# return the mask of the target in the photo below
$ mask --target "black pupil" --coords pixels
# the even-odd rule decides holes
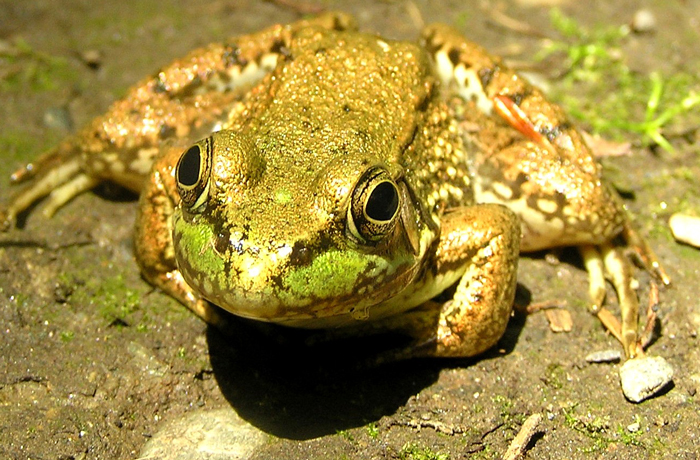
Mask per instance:
[[[194,145],[187,150],[180,159],[179,165],[177,173],[180,184],[187,186],[192,186],[196,184],[200,175],[200,166],[201,162],[200,155],[200,146]]]
[[[373,189],[369,197],[365,208],[367,216],[374,220],[381,221],[389,221],[394,215],[398,207],[398,195],[395,186],[389,182],[382,182]]]

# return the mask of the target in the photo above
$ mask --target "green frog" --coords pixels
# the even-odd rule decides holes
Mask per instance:
[[[107,180],[140,193],[135,242],[136,259],[145,278],[210,323],[226,327],[220,308],[247,318],[305,328],[371,327],[405,332],[415,340],[404,356],[467,357],[491,348],[502,335],[511,314],[520,252],[571,245],[579,247],[590,276],[592,311],[603,309],[606,275],[611,277],[620,299],[623,323],[611,327],[630,358],[643,353],[637,339],[638,301],[632,287],[632,269],[620,250],[631,246],[643,256],[649,268],[666,277],[649,247],[632,229],[620,200],[601,178],[601,170],[581,136],[559,109],[515,72],[444,24],[426,27],[419,43],[392,41],[358,31],[353,18],[339,12],[268,29],[196,50],[137,84],[103,115],[11,177],[21,188],[0,211],[5,231],[13,225],[17,215],[48,194],[44,213],[49,216],[75,196]],[[429,301],[454,285],[454,295],[446,302]]]

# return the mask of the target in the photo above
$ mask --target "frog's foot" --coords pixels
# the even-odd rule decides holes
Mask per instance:
[[[639,304],[637,296],[634,290],[633,267],[631,263],[620,248],[609,242],[598,246],[588,245],[580,245],[579,249],[589,276],[589,292],[592,303],[590,309],[601,321],[606,328],[620,341],[628,358],[643,356],[644,337],[640,338],[637,332],[638,328]],[[627,245],[638,253],[648,271],[665,284],[669,284],[670,280],[646,242],[633,231],[628,224],[623,236]],[[621,312],[621,323],[603,306],[606,294],[606,276],[610,279],[617,294]],[[655,315],[648,310],[646,330],[649,330],[649,325]],[[652,293],[656,292],[656,286],[652,281]],[[658,303],[650,299],[657,296],[653,294],[649,297],[651,303]],[[629,238],[630,233],[635,236]]]
[[[639,309],[638,299],[633,287],[632,265],[619,250],[610,243],[606,243],[598,246],[584,245],[579,247],[584,263],[589,275],[589,292],[592,303],[590,308],[601,320],[622,344],[627,357],[631,358],[637,356],[637,329]],[[602,308],[606,293],[605,278],[607,273],[617,293],[621,311],[622,323],[619,331],[612,327],[607,319],[609,312]]]
[[[416,340],[410,347],[383,358],[389,360],[417,357],[470,357],[481,353],[493,346],[503,335],[510,317],[515,291],[519,250],[519,233],[518,222],[514,214],[505,207],[497,205],[479,205],[472,207],[459,209],[446,214],[436,255],[437,271],[426,285],[439,286],[457,279],[456,289],[453,299],[444,303],[429,301],[417,308],[385,320],[385,327],[407,333]]]
[[[48,201],[43,211],[45,217],[50,217],[62,206],[76,196],[96,186],[101,181],[83,172],[80,154],[65,149],[65,143],[56,149],[48,152],[42,156],[36,161],[27,165],[14,173],[11,177],[12,184],[20,184],[24,183],[24,187],[12,196],[6,206],[0,207],[0,231],[6,231],[13,226],[18,215],[27,209],[38,200],[48,195]]]

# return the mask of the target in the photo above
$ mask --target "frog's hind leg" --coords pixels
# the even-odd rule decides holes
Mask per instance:
[[[521,250],[525,252],[562,246],[579,246],[589,275],[592,309],[622,343],[628,357],[638,355],[637,338],[638,300],[633,288],[633,268],[615,241],[621,236],[625,246],[637,252],[647,269],[668,285],[669,279],[649,246],[632,228],[625,210],[618,196],[602,179],[601,169],[581,135],[570,123],[561,109],[548,101],[540,91],[502,63],[449,27],[437,25],[426,28],[423,37],[427,49],[433,53],[436,71],[444,83],[463,102],[449,103],[457,119],[463,120],[465,143],[476,152],[473,166],[475,197],[478,202],[492,202],[504,204],[514,210],[522,220],[523,236]],[[611,327],[604,317],[608,313],[603,307],[606,275],[610,279],[618,295],[622,317],[622,326]]]
[[[283,59],[287,58],[289,41],[295,33],[310,26],[339,30],[356,28],[352,17],[339,13],[324,15],[285,26],[276,25],[254,34],[239,36],[222,43],[214,43],[191,52],[133,86],[124,98],[115,102],[104,115],[96,118],[86,127],[34,162],[17,171],[11,178],[12,184],[24,184],[22,188],[0,207],[0,231],[6,231],[11,227],[19,214],[47,195],[50,199],[44,213],[50,215],[75,196],[106,180],[116,183],[138,193],[142,188],[154,157],[164,142],[188,138],[192,142],[220,128],[243,98],[247,89],[261,81]]]

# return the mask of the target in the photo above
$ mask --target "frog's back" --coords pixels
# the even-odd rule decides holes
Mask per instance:
[[[432,211],[471,203],[470,182],[461,140],[441,96],[431,63],[426,51],[415,43],[385,40],[374,35],[350,31],[331,31],[311,27],[300,31],[292,38],[281,62],[251,95],[250,110],[244,119],[234,121],[232,128],[249,132],[254,139],[258,150],[270,167],[279,172],[275,179],[304,188],[311,182],[318,182],[318,177],[300,178],[298,174],[325,172],[338,163],[356,163],[359,170],[370,164],[380,164],[397,170],[407,181],[419,203]],[[296,195],[310,191],[298,189]]]
[[[278,161],[300,161],[299,152],[313,152],[307,160],[326,164],[337,156],[348,155],[374,156],[380,162],[398,162],[403,146],[410,142],[419,116],[417,109],[428,96],[425,83],[430,71],[426,57],[420,48],[410,43],[385,41],[377,37],[352,31],[336,32],[311,27],[301,31],[292,38],[288,50],[275,69],[253,94],[252,111],[246,116],[243,128],[251,131],[261,152],[270,151],[269,157]]]

